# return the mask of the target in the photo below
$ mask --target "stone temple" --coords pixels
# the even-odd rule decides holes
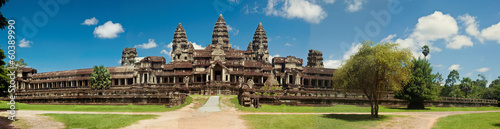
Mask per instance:
[[[296,91],[321,91],[332,90],[332,77],[335,69],[324,68],[322,53],[316,50],[309,50],[307,65],[303,67],[303,59],[292,56],[282,57],[275,57],[269,62],[268,40],[262,23],[258,23],[255,33],[246,50],[237,50],[232,47],[224,18],[220,15],[214,27],[212,37],[212,43],[202,50],[194,49],[193,44],[188,41],[188,36],[181,23],[179,23],[173,35],[171,56],[171,62],[167,63],[165,58],[160,56],[137,57],[136,48],[125,48],[122,53],[121,66],[113,67],[107,67],[112,77],[112,83],[109,90],[90,90],[89,78],[94,69],[84,69],[39,73],[34,68],[19,68],[17,78],[18,90],[16,94],[18,101],[30,103],[122,103],[136,103],[140,104],[169,102],[176,103],[182,98],[181,93],[196,94],[238,94],[238,87],[242,83],[246,84],[250,81],[254,84],[252,88],[258,89],[266,84],[276,84],[285,90]]]

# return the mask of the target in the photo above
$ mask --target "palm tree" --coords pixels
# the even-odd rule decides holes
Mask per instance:
[[[93,89],[108,89],[111,83],[111,78],[109,70],[107,69],[102,65],[100,66],[94,66],[93,70],[94,70],[92,74],[91,75],[90,80],[92,90]]]
[[[426,58],[426,57],[429,53],[430,51],[428,46],[426,45],[425,44],[422,48],[422,53],[424,54],[424,58]]]

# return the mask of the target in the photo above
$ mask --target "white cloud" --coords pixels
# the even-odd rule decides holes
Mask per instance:
[[[227,25],[228,32],[232,32],[234,36],[235,35],[238,35],[239,31],[238,29],[234,28],[229,25]]]
[[[293,38],[291,39],[295,41],[296,39],[297,38]]]
[[[482,43],[484,40],[481,36],[479,31],[478,28],[478,24],[475,19],[477,18],[475,17],[473,17],[468,14],[464,14],[466,15],[459,16],[458,19],[464,23],[466,27],[466,29],[465,29],[468,34],[475,37],[476,38]]]
[[[292,45],[288,43],[287,43],[283,46],[286,46],[291,47]]]
[[[380,41],[382,43],[391,42],[393,38],[397,36],[396,34],[391,34],[389,35],[385,38]]]
[[[481,72],[486,72],[490,70],[490,68],[484,67],[481,68],[476,70],[476,71]]]
[[[421,48],[425,45],[429,46],[431,53],[426,57],[429,59],[432,53],[443,51],[439,48],[433,45],[438,40],[443,40],[443,43],[445,43],[447,48],[454,49],[460,49],[469,46],[473,46],[473,42],[472,42],[470,37],[463,35],[458,35],[459,28],[455,19],[448,14],[444,14],[439,11],[435,11],[434,13],[426,16],[420,17],[411,34],[404,38],[399,38],[394,40],[394,42],[400,44],[401,47],[410,49],[412,53],[415,57],[425,57],[421,52]],[[397,35],[393,35],[389,35],[381,41],[391,41]]]
[[[154,39],[149,39],[148,41],[150,42],[147,43],[145,43],[138,45],[133,46],[136,48],[147,49],[153,48],[157,46],[156,41],[155,43]]]
[[[316,24],[320,23],[323,19],[327,17],[327,14],[320,5],[315,4],[305,0],[283,0],[285,1],[277,0],[269,0],[267,6],[264,10],[265,10],[266,15],[269,15],[278,16],[290,19],[297,18],[305,20],[307,22]],[[278,7],[279,4],[281,4],[281,7]]]
[[[25,39],[24,37],[20,42],[19,47],[23,48],[28,47],[32,47],[29,45],[34,43],[33,42]]]
[[[328,68],[332,68],[336,69],[340,67],[342,65],[342,61],[340,60],[325,60],[324,63],[324,67]]]
[[[466,27],[466,31],[469,35],[473,36],[477,39],[482,43],[483,43],[485,39],[488,40],[498,41],[496,42],[499,43],[500,43],[500,22],[491,26],[480,31],[479,31],[478,27],[479,27],[477,20],[476,22],[476,17],[471,16],[468,14],[464,14],[466,15],[459,16],[460,21],[462,21]]]
[[[440,65],[436,65],[436,67],[442,67],[444,65],[438,64]]]
[[[473,45],[473,44],[470,37],[462,35],[458,35],[454,37],[453,37],[450,42],[447,43],[446,47],[452,49],[462,49],[460,48],[465,47],[469,46],[472,47]]]
[[[459,64],[455,64],[451,65],[448,69],[449,70],[458,70],[462,69]]]
[[[481,32],[481,36],[485,38],[485,39],[492,40],[496,40],[498,44],[499,42],[500,44],[500,22],[487,28],[482,30]]]
[[[426,41],[434,41],[438,39],[441,39],[448,38],[458,33],[458,28],[456,20],[448,14],[443,14],[442,12],[436,11],[433,14],[419,18],[415,29],[413,34],[417,40]]]
[[[362,5],[367,1],[363,0],[345,0],[346,5],[347,3],[346,11],[351,12],[356,12],[362,9]]]
[[[358,44],[352,43],[351,48],[346,52],[345,53],[343,56],[343,60],[347,60],[350,59],[351,55],[357,54],[356,53],[360,50],[358,49],[362,46],[359,42]]]
[[[121,58],[118,62],[118,64],[121,64],[122,62]]]
[[[468,73],[465,75],[470,77],[471,75],[472,77],[472,72]]]
[[[270,55],[269,59],[268,57],[269,62],[273,63],[272,62],[272,59],[275,57],[279,57],[281,55],[278,54],[274,54],[276,55]]]
[[[333,4],[335,1],[336,0],[322,0],[327,4]]]
[[[193,42],[192,44],[193,44],[194,49],[203,49],[205,48],[200,45]]]
[[[94,33],[95,36],[99,38],[103,38],[104,39],[109,38],[109,39],[118,37],[118,34],[124,32],[124,29],[123,29],[121,24],[119,23],[114,23],[111,21],[109,21],[104,24],[95,28]]]
[[[90,19],[86,19],[82,24],[83,25],[88,25],[86,26],[95,25],[98,23],[98,20],[94,17]]]
[[[164,49],[159,52],[162,54],[164,54],[170,57],[171,55],[170,56],[171,53]]]

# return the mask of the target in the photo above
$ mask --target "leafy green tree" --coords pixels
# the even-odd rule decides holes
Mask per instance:
[[[371,117],[378,117],[379,99],[389,90],[398,91],[402,89],[402,85],[406,85],[411,79],[411,70],[412,62],[411,64],[412,54],[408,49],[404,49],[398,48],[398,44],[388,43],[379,43],[373,46],[373,42],[364,41],[356,54],[351,56],[351,58],[341,67],[334,73],[334,78],[335,88],[355,92],[362,92],[369,100],[371,107]]]
[[[472,81],[469,77],[464,77],[462,80],[460,85],[459,86],[463,93],[464,93],[464,97],[469,98],[469,93],[472,93],[473,86]]]
[[[445,86],[449,87],[453,86],[456,82],[458,82],[460,77],[458,71],[456,70],[452,70],[448,76],[448,78],[446,80]]]
[[[461,93],[461,91],[458,86],[455,86],[455,83],[459,81],[459,75],[458,71],[454,70],[452,70],[447,77],[447,79],[445,81],[445,87],[441,89],[440,96],[454,97],[458,97],[462,96]]]
[[[6,64],[8,65],[5,67],[15,67],[17,68],[22,67],[20,68],[25,67],[27,66],[27,62],[26,64],[22,58],[20,59],[19,60],[19,61],[12,60],[13,63]]]
[[[474,81],[474,85],[481,88],[485,89],[487,84],[487,82],[486,77],[482,74],[478,74],[478,77],[482,79],[476,79],[476,81]]]
[[[111,83],[111,76],[109,70],[107,69],[102,65],[100,66],[94,66],[93,71],[90,78],[91,88],[94,89],[108,89]]]
[[[428,46],[426,45],[425,44],[422,48],[422,54],[424,55],[425,59],[426,57],[429,53],[430,51]]]
[[[500,101],[500,76],[498,76],[498,78],[493,81],[492,82],[488,87],[487,90],[483,96],[483,98],[488,99],[495,99]]]
[[[396,93],[395,97],[401,99],[408,100],[409,103],[407,108],[412,109],[425,109],[424,102],[426,100],[437,100],[438,92],[434,82],[433,81],[435,77],[432,73],[432,68],[427,60],[425,60],[418,58],[420,59],[413,59],[412,62],[414,66],[411,70],[412,77],[410,82],[406,85],[404,87],[402,91]]]
[[[1,30],[6,29],[4,28],[8,26],[8,19],[5,18],[1,13],[0,11],[0,28]],[[2,5],[4,5],[10,0],[0,0],[0,8],[4,6]]]
[[[8,87],[11,85],[9,84],[10,78],[6,75],[10,72],[9,71],[5,66],[6,63],[2,60],[7,57],[6,56],[3,51],[4,50],[0,49],[0,97],[4,97],[9,95],[8,91]]]

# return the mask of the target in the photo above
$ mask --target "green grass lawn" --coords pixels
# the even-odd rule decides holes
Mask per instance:
[[[393,116],[380,115],[380,118],[371,118],[370,115],[343,114],[330,114],[328,115],[246,115],[240,116],[244,119],[247,120],[248,124],[251,128],[258,129],[294,129],[308,129],[312,128],[325,129],[334,129],[336,128],[341,129],[352,128],[356,129],[361,128],[375,128],[379,122],[383,122]]]
[[[57,111],[83,111],[106,112],[159,112],[170,111],[174,110],[179,109],[191,103],[193,100],[192,98],[188,96],[184,104],[167,108],[163,105],[132,105],[132,104],[120,106],[108,105],[42,105],[32,104],[16,103],[16,109],[21,110],[34,110]],[[6,101],[0,101],[0,109],[7,109],[10,107],[8,106]]]
[[[438,121],[434,127],[434,129],[491,129],[495,128],[499,129],[500,127],[500,112],[496,112],[492,113],[484,113],[468,114],[452,115],[445,117],[439,118]]]
[[[295,112],[300,113],[319,113],[342,112],[370,112],[370,107],[362,107],[351,105],[339,105],[328,107],[316,107],[302,106],[270,105],[264,105],[260,108],[244,107],[238,104],[238,98],[233,98],[229,100],[236,105],[234,106],[241,111],[250,112]],[[378,112],[427,112],[450,111],[482,111],[499,110],[500,112],[500,107],[427,107],[426,109],[418,110],[411,110],[403,108],[393,108],[382,106],[381,105]]]
[[[157,117],[157,115],[133,115],[111,114],[41,114],[43,115],[52,117],[52,118],[65,124],[66,128],[70,129],[73,128],[77,128],[100,129],[113,129],[118,128],[125,127],[132,124],[144,119],[151,119]]]

